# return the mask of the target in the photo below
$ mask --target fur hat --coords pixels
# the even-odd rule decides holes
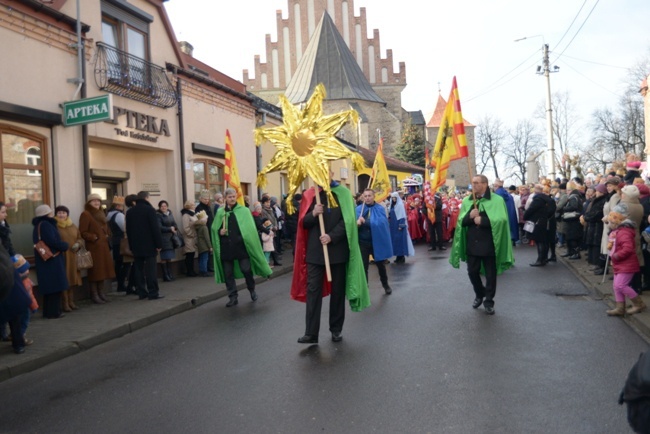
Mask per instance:
[[[53,212],[49,205],[45,204],[41,204],[43,205],[40,205],[35,209],[34,214],[35,217],[39,217],[46,216]]]
[[[621,189],[621,192],[627,197],[631,199],[638,199],[638,198],[640,194],[639,189],[634,185],[627,185]]]
[[[95,193],[92,193],[87,196],[87,199],[86,203],[88,203],[92,201],[93,200],[99,200],[101,203],[102,199],[101,196],[99,194]]]

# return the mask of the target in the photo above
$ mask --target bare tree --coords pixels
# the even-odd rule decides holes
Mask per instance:
[[[505,136],[503,125],[500,119],[491,117],[487,114],[477,126],[476,143],[476,147],[478,151],[479,161],[477,165],[478,173],[483,173],[490,165],[496,178],[500,178],[498,169],[497,156],[502,149]]]
[[[519,179],[521,184],[525,184],[526,182],[528,167],[528,160],[531,154],[535,154],[539,152],[541,148],[541,138],[535,123],[528,119],[518,120],[516,127],[507,131],[507,146],[504,147],[503,154],[506,158],[506,166],[509,170],[505,177],[515,177]]]

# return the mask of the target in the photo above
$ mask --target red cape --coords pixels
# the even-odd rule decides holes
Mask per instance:
[[[303,194],[300,206],[298,219],[296,240],[294,262],[294,270],[291,289],[291,298],[301,302],[306,302],[307,292],[307,265],[305,261],[308,235],[308,230],[303,228],[303,220],[307,212],[315,199],[314,189],[310,188]],[[327,281],[326,275],[324,275],[324,281],[322,294],[324,298],[331,294],[331,283]]]

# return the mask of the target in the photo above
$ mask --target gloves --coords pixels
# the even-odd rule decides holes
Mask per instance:
[[[79,242],[77,242],[73,244],[71,248],[71,251],[76,253],[80,248],[81,247]]]

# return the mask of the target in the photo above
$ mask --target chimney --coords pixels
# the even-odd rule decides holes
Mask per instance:
[[[193,47],[189,42],[185,41],[180,41],[179,43],[181,51],[186,54],[193,57]]]

